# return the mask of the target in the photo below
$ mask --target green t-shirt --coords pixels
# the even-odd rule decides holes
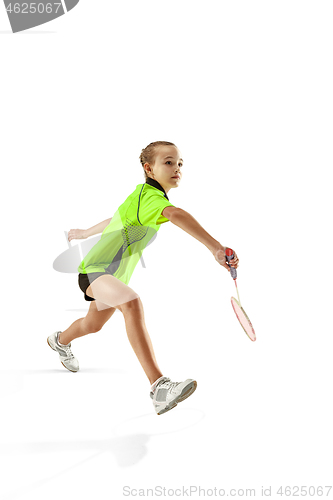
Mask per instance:
[[[96,272],[108,272],[126,284],[128,284],[136,265],[140,259],[143,250],[159,229],[161,224],[169,220],[161,214],[165,207],[172,206],[163,188],[156,180],[148,178],[145,184],[138,184],[136,188],[118,208],[111,221],[104,230],[99,241],[91,248],[78,267],[78,272],[84,274]]]

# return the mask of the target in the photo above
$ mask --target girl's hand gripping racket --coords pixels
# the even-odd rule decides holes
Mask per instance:
[[[227,264],[230,268],[230,273],[235,283],[238,297],[238,301],[233,297],[231,298],[231,302],[235,313],[240,323],[246,334],[247,334],[251,341],[256,341],[256,335],[250,320],[241,305],[238,290],[236,279],[237,279],[237,270],[228,263],[234,258],[233,250],[227,247],[225,251],[226,261]]]

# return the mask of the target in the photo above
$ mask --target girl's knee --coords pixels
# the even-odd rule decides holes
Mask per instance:
[[[82,319],[81,326],[81,327],[85,333],[95,333],[101,330],[101,327],[86,317]]]
[[[134,296],[132,296],[125,302],[119,305],[118,307],[124,314],[124,311],[132,309],[136,309],[142,306],[141,300],[138,294],[134,294]]]

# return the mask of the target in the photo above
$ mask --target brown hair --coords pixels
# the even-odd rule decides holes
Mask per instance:
[[[144,170],[145,177],[145,181],[147,181],[148,177],[148,176],[144,168],[144,163],[154,164],[156,155],[156,150],[158,146],[165,145],[175,146],[176,147],[173,143],[165,141],[157,141],[150,143],[146,148],[142,149],[139,159]]]

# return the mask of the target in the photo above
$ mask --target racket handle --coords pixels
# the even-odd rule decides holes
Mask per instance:
[[[229,261],[233,259],[234,255],[233,250],[227,247],[225,253],[227,262],[226,262],[227,264],[230,268],[230,272],[233,279],[236,280],[237,278],[237,270],[229,265]]]

